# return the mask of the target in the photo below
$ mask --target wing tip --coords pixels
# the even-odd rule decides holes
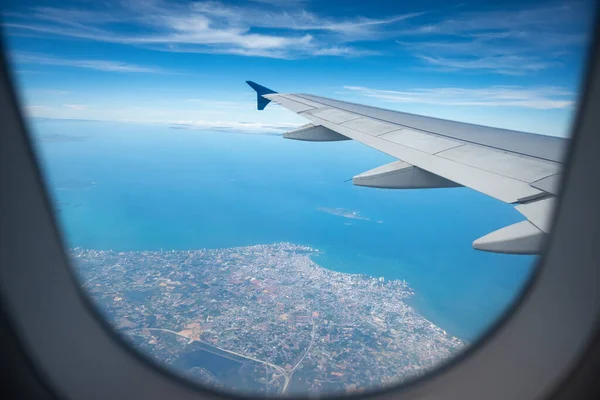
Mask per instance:
[[[257,109],[262,110],[272,101],[262,96],[262,95],[277,93],[277,92],[248,79],[246,82],[252,89],[256,91],[257,95]]]
[[[271,89],[261,85],[253,81],[249,80],[245,82],[261,96],[267,94],[277,93],[277,92]]]

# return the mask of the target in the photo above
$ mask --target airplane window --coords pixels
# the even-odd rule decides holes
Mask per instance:
[[[4,2],[2,23],[5,45],[24,114],[74,272],[84,292],[125,343],[166,370],[218,391],[265,396],[351,394],[380,389],[419,377],[449,361],[485,335],[518,298],[530,278],[551,226],[553,208],[592,28],[594,1],[423,1],[417,2],[276,0],[175,2],[167,0],[126,0],[104,3],[63,0],[50,6],[43,2]]]

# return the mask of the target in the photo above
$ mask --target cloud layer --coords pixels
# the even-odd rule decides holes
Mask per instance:
[[[217,53],[278,58],[294,58],[315,55],[342,56],[357,56],[375,53],[370,50],[348,44],[361,40],[375,40],[385,35],[386,28],[424,13],[411,13],[375,19],[360,16],[345,19],[324,17],[305,10],[303,2],[292,2],[284,6],[266,2],[257,2],[241,5],[232,5],[214,1],[202,1],[185,4],[155,0],[124,0],[109,9],[92,10],[67,9],[52,7],[34,7],[27,14],[11,12],[5,15],[8,21],[4,25],[11,29],[90,40],[143,46],[163,51]]]
[[[272,106],[267,113],[257,113],[252,92],[233,93],[215,85],[213,75],[226,80],[230,71],[243,86],[240,70],[268,74],[271,63],[257,58],[295,60],[299,62],[272,61],[279,69],[274,73],[272,86],[299,90],[299,83],[289,81],[297,72],[314,93],[329,96],[348,82],[340,98],[352,98],[362,103],[396,103],[413,112],[456,119],[467,113],[471,119],[486,113],[483,123],[505,124],[508,115],[519,115],[512,129],[551,131],[547,126],[539,127],[534,117],[543,114],[546,125],[558,126],[570,114],[576,95],[575,84],[589,38],[592,11],[591,0],[552,0],[548,2],[481,2],[475,0],[453,6],[435,2],[437,8],[427,7],[427,1],[394,3],[385,13],[376,6],[341,1],[337,6],[306,0],[196,1],[189,3],[172,0],[117,0],[113,2],[74,2],[67,6],[17,6],[4,13],[2,23],[17,51],[10,53],[25,87],[31,117],[104,120],[168,124],[185,129],[224,129],[249,132],[276,132],[301,124],[301,118]],[[197,65],[207,60],[206,75],[195,81],[195,85],[178,75],[197,74]],[[238,57],[204,57],[199,54],[224,54]],[[89,77],[103,74],[100,86]],[[168,53],[200,53],[191,57]],[[497,120],[489,117],[493,114],[504,116]]]
[[[241,101],[215,101],[207,97],[206,99],[187,99],[177,104],[172,108],[167,108],[161,105],[130,105],[124,104],[108,105],[68,103],[48,105],[32,104],[24,107],[25,114],[30,118],[97,121],[153,124],[165,125],[180,129],[201,130],[222,130],[246,133],[261,134],[278,134],[297,127],[305,123],[301,118],[278,106],[270,107],[267,119],[263,114],[257,115],[255,102]],[[194,106],[186,107],[185,102]]]
[[[227,54],[288,59],[321,56],[348,57],[405,55],[419,61],[422,65],[441,70],[523,75],[560,66],[574,47],[580,48],[587,45],[591,20],[591,0],[567,0],[500,7],[477,7],[477,11],[469,11],[470,7],[461,6],[419,10],[417,5],[415,11],[375,18],[358,15],[344,17],[323,15],[310,10],[312,5],[309,1],[271,2],[262,0],[231,4],[218,1],[198,1],[187,4],[162,0],[122,0],[106,6],[98,5],[86,8],[33,7],[25,11],[5,13],[5,26],[15,33],[38,34],[133,45],[163,51],[175,52]]]
[[[12,61],[17,63],[62,66],[95,70],[113,72],[149,73],[155,73],[164,72],[163,68],[144,66],[116,61],[106,60],[67,59],[44,54],[21,52],[12,52],[11,57]]]
[[[404,49],[423,61],[426,66],[451,71],[476,71],[509,75],[526,75],[560,66],[573,54],[573,49],[582,49],[589,43],[594,3],[589,0],[573,0],[569,1],[542,2],[516,7],[509,4],[502,8],[475,11],[459,11],[443,19],[404,30],[396,42]]]
[[[402,91],[384,90],[355,86],[344,86],[345,89],[358,94],[392,103],[412,103],[451,106],[509,107],[515,107],[539,109],[558,109],[570,107],[574,104],[574,93],[558,87],[534,87],[530,88],[502,86],[483,88],[419,88]]]

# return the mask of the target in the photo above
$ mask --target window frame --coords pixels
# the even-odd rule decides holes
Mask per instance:
[[[0,63],[0,120],[3,124],[0,140],[0,300],[23,348],[42,379],[62,397],[96,399],[144,398],[149,399],[205,399],[231,396],[188,381],[150,362],[122,340],[100,316],[79,286],[71,269],[26,129],[12,85],[3,51]],[[564,166],[563,180],[552,232],[534,278],[515,304],[487,334],[461,354],[422,377],[393,387],[373,392],[367,395],[374,398],[517,399],[539,398],[552,392],[577,363],[597,331],[600,314],[600,145],[600,112],[600,72],[598,27],[596,23],[595,42],[589,63],[569,154]]]

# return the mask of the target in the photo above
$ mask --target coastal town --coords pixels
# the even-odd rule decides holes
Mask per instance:
[[[319,266],[313,259],[320,252],[309,247],[287,243],[219,249],[117,252],[74,248],[71,254],[82,287],[91,297],[101,315],[105,316],[124,339],[149,357],[173,372],[217,389],[267,395],[282,395],[360,392],[394,384],[415,377],[444,362],[465,347],[465,342],[450,335],[423,317],[405,301],[414,294],[406,282],[362,275],[337,272]]]

